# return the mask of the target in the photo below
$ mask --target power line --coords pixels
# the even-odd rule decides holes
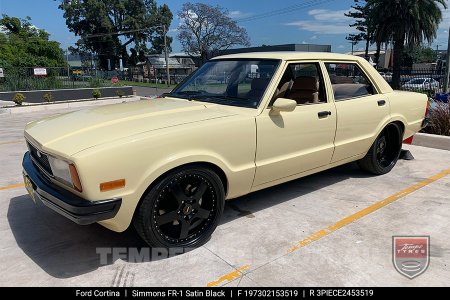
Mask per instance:
[[[267,18],[279,15],[291,13],[295,11],[306,9],[312,7],[331,2],[333,2],[336,0],[309,0],[299,4],[292,5],[287,7],[272,11],[252,16],[245,18],[237,19],[236,22],[239,23],[252,21],[264,18]]]
[[[146,31],[151,29],[164,28],[166,27],[163,25],[159,25],[157,26],[151,26],[144,28],[132,30],[122,31],[118,32],[106,33],[96,34],[81,36],[83,38],[92,38],[108,36],[123,35],[136,32]]]

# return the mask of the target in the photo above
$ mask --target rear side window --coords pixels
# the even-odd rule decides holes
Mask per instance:
[[[338,101],[348,100],[352,99],[376,94],[376,92],[373,85],[356,63],[325,63],[332,84],[335,100]]]

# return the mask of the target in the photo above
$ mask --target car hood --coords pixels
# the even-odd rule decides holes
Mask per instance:
[[[170,98],[146,100],[110,105],[101,106],[53,116],[29,123],[25,129],[25,136],[28,140],[47,151],[64,156],[69,156],[91,147],[115,140],[141,133],[190,123],[226,117],[235,115],[235,113],[202,103]]]

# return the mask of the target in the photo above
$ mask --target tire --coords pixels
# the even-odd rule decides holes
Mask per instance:
[[[151,247],[176,248],[198,247],[207,241],[216,228],[224,209],[224,188],[220,177],[213,171],[207,168],[199,167],[185,167],[169,173],[156,183],[144,197],[136,212],[133,222],[136,229],[141,238]]]
[[[386,126],[375,141],[364,158],[358,161],[358,164],[361,169],[376,175],[383,175],[389,173],[397,163],[402,149],[402,140],[403,132],[400,126],[395,123],[393,123]]]

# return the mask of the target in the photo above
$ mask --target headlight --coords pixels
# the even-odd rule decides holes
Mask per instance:
[[[72,180],[70,173],[69,164],[66,162],[62,160],[55,158],[51,156],[48,156],[48,158],[51,168],[53,175],[58,179],[71,186],[73,185]]]
[[[54,177],[59,181],[69,186],[74,188],[80,192],[82,191],[81,183],[76,169],[75,165],[69,163],[63,160],[50,156],[48,156],[48,160]]]

